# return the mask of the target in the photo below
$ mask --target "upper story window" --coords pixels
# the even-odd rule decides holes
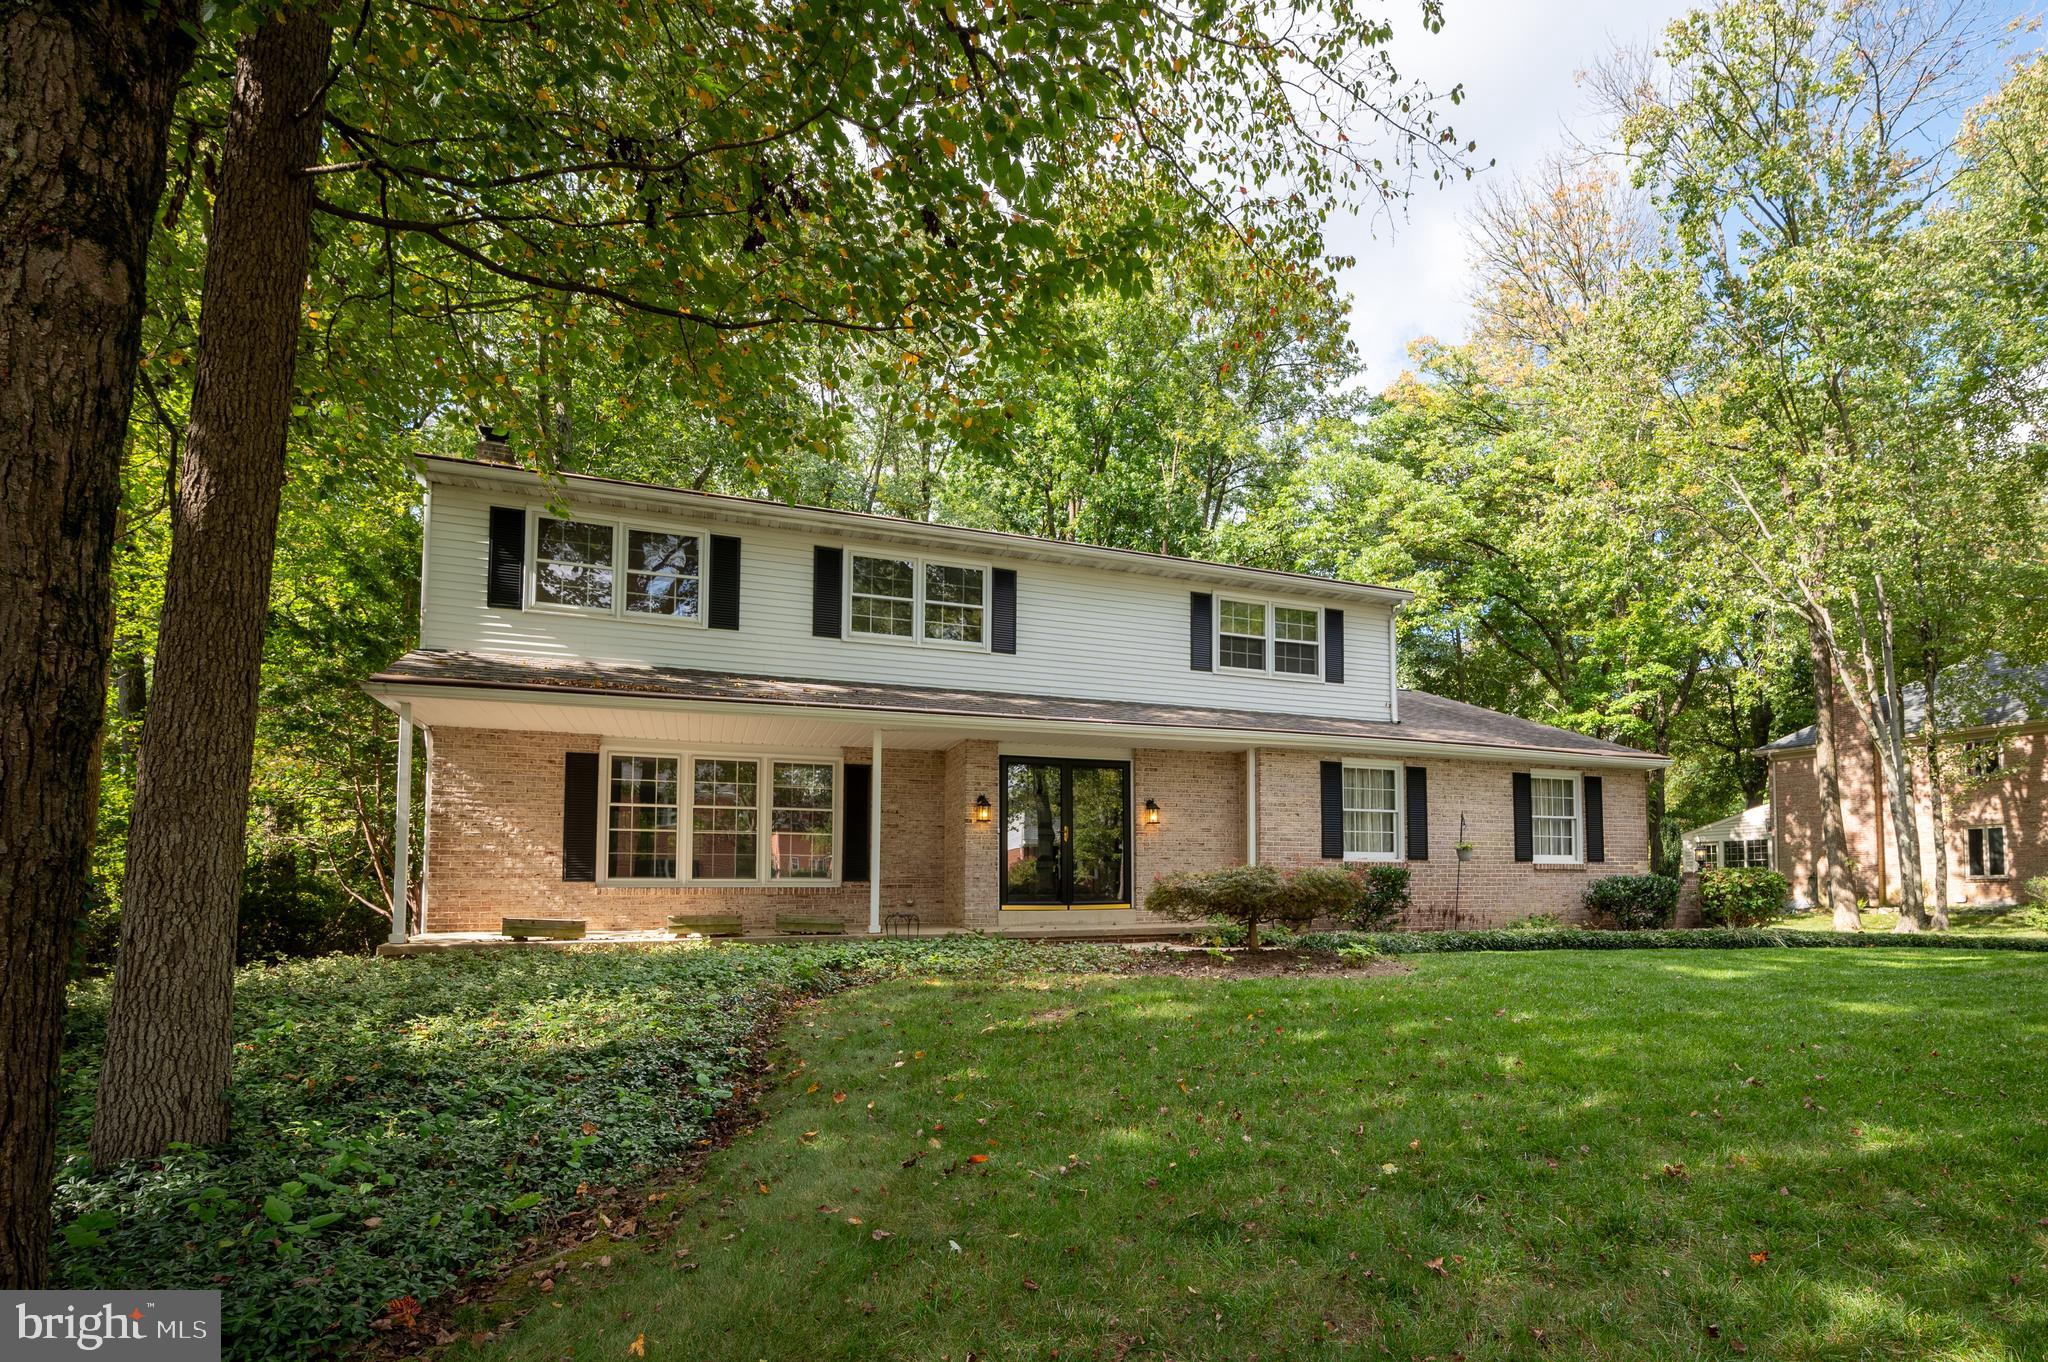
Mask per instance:
[[[1578,778],[1574,774],[1534,772],[1530,780],[1533,850],[1535,864],[1559,864],[1576,862],[1579,858],[1579,829],[1580,807]]]
[[[848,577],[849,637],[901,640],[981,649],[987,646],[988,571],[985,567],[909,557],[890,557],[853,553]]]
[[[1982,779],[1997,774],[2003,767],[2003,743],[1994,739],[1965,742],[1961,745],[1964,767],[1968,777]]]
[[[612,521],[536,516],[533,550],[533,604],[628,617],[701,621],[704,595],[703,540],[697,532],[640,527]]]
[[[1393,767],[1345,765],[1342,773],[1343,849],[1346,860],[1394,860],[1398,854],[1398,781]]]
[[[1321,620],[1319,610],[1224,597],[1219,600],[1217,657],[1221,668],[1311,678],[1321,675]]]

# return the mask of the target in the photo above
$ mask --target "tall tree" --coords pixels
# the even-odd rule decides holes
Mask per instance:
[[[192,53],[186,4],[8,4],[0,14],[0,229],[0,979],[0,1263],[0,1288],[40,1288],[46,1275],[57,1072],[66,976],[73,930],[87,887],[111,613],[110,572],[122,447],[133,389],[149,248],[175,95]]]
[[[1421,168],[1443,173],[1457,145],[1427,95],[1401,83],[1385,51],[1391,26],[1350,3],[1162,6],[1147,0],[1081,5],[885,6],[806,0],[774,13],[736,0],[679,8],[659,0],[566,3],[504,13],[483,6],[367,0],[359,7],[287,6],[242,41],[223,160],[242,159],[241,199],[223,189],[212,231],[266,262],[304,262],[310,209],[348,228],[381,269],[385,307],[439,310],[491,336],[526,335],[549,394],[521,417],[560,448],[564,414],[551,375],[587,363],[662,364],[738,442],[761,440],[735,413],[761,393],[840,383],[842,355],[805,339],[820,334],[888,340],[910,361],[983,348],[1084,284],[1129,278],[1136,254],[1168,228],[1142,213],[1098,255],[1061,248],[1062,191],[1078,176],[1162,175],[1214,226],[1226,226],[1278,261],[1313,260],[1323,217],[1341,193],[1397,195]],[[262,626],[277,499],[270,463],[286,437],[290,371],[278,338],[297,336],[303,302],[271,268],[244,291],[235,254],[210,250],[198,351],[264,357],[275,373],[194,391],[189,463],[202,439],[219,440],[206,472],[181,478],[162,646],[219,630],[231,641],[222,666],[160,669],[146,720],[95,1155],[101,1162],[219,1136],[234,895],[256,701],[253,646]],[[1422,0],[1424,25],[1440,24],[1439,0]],[[216,573],[227,588],[212,599],[200,589]],[[219,336],[212,314],[250,339]]]

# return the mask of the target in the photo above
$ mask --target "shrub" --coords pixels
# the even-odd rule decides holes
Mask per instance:
[[[2023,900],[2028,906],[2048,910],[2048,874],[2033,876],[2025,882],[2023,889]]]
[[[1708,926],[1741,928],[1759,926],[1781,915],[1789,898],[1787,882],[1781,874],[1766,868],[1707,870],[1701,880],[1703,918]]]
[[[1347,911],[1336,915],[1356,929],[1369,931],[1385,929],[1397,923],[1411,905],[1410,870],[1406,866],[1370,865],[1351,872],[1360,885],[1356,898]]]
[[[1244,930],[1246,947],[1258,948],[1260,924],[1272,922],[1305,923],[1313,917],[1316,886],[1301,892],[1291,892],[1288,881],[1274,867],[1237,865],[1204,872],[1189,872],[1159,878],[1144,901],[1147,908],[1181,921],[1209,920],[1239,924]]]
[[[1586,889],[1583,901],[1590,914],[1598,921],[1619,930],[1630,931],[1669,926],[1675,911],[1680,883],[1673,877],[1650,874],[1609,876],[1592,882]]]
[[[1546,931],[1563,929],[1568,925],[1560,915],[1552,912],[1543,912],[1530,915],[1508,924],[1504,930],[1521,931]]]

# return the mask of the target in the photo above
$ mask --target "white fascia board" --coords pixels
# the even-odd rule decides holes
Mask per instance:
[[[836,707],[753,701],[717,701],[638,695],[591,694],[534,688],[471,686],[450,683],[364,682],[366,692],[390,709],[402,701],[437,699],[618,709],[633,709],[753,717],[784,713],[794,718],[909,731],[960,730],[964,737],[1022,731],[1070,736],[1110,734],[1139,746],[1145,739],[1188,746],[1293,748],[1364,755],[1461,757],[1494,762],[1537,761],[1577,769],[1654,770],[1669,766],[1672,758],[1656,754],[1587,753],[1564,748],[1498,744],[1458,743],[1399,738],[1365,738],[1254,728],[1219,728],[983,715],[872,707]]]

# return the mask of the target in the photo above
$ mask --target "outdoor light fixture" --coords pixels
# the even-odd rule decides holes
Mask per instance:
[[[986,794],[977,795],[973,811],[973,818],[976,823],[990,823],[992,816],[992,810],[990,800]]]
[[[1696,845],[1694,854],[1697,872],[1703,873],[1707,866],[1708,856],[1708,850],[1706,845]]]
[[[1143,806],[1145,823],[1149,826],[1157,826],[1160,822],[1160,808],[1155,800],[1147,799]]]

